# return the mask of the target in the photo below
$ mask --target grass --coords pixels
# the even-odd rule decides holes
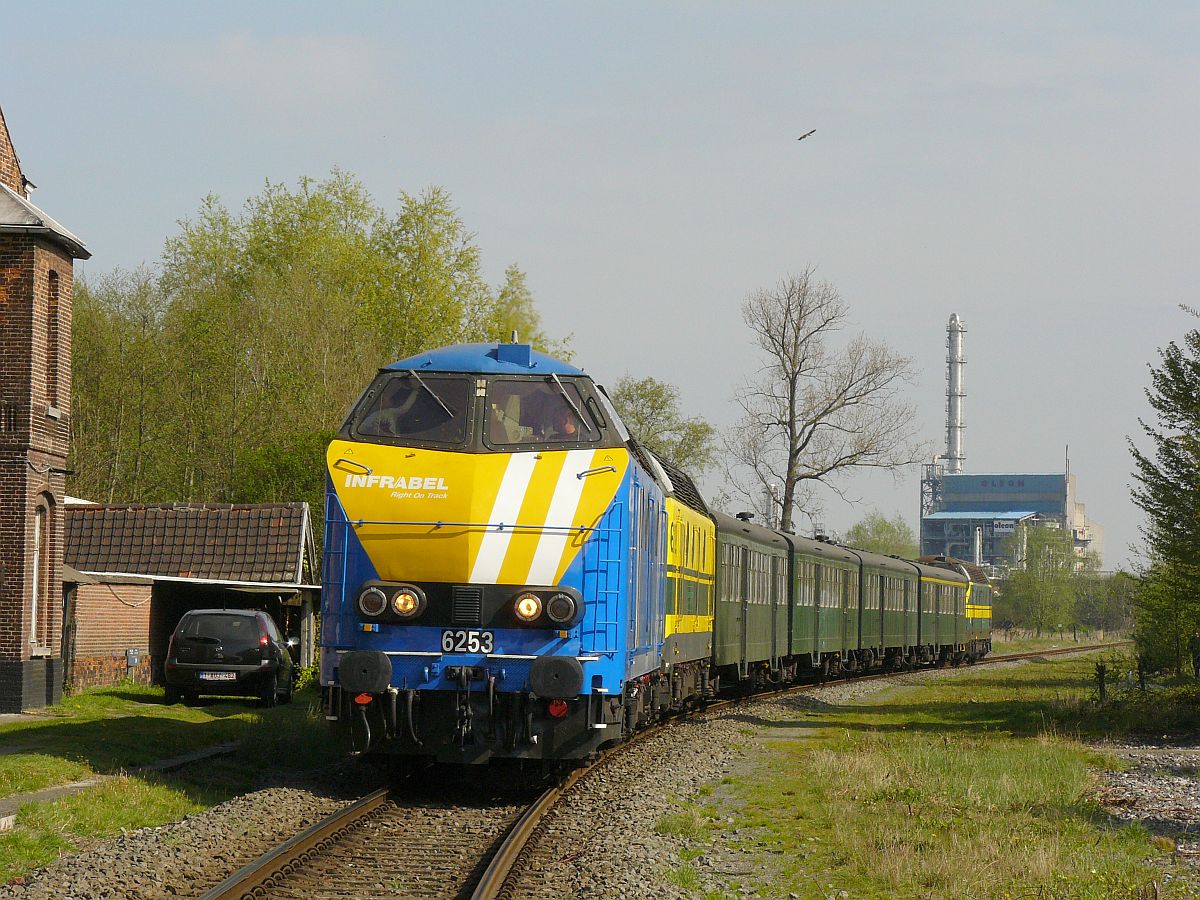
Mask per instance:
[[[993,652],[997,654],[1007,654],[1066,648],[1078,645],[1085,646],[1119,641],[1127,639],[1124,634],[1106,633],[1102,637],[1099,632],[1086,633],[1078,632],[1076,640],[1069,629],[1062,632],[1046,633],[1037,637],[1033,632],[1018,629],[1006,630],[993,630],[992,635]]]
[[[655,831],[660,834],[680,836],[690,839],[697,839],[704,835],[704,825],[700,815],[696,810],[689,808],[683,811],[666,815],[656,824]]]
[[[298,694],[292,704],[271,709],[259,708],[253,701],[217,700],[192,707],[163,704],[161,689],[130,684],[82,693],[68,698],[39,718],[0,726],[0,796],[19,794],[100,775],[110,776],[98,785],[51,802],[22,804],[14,831],[0,834],[0,885],[53,860],[57,855],[132,829],[163,824],[203,810],[261,785],[264,770],[284,768],[298,771],[329,763],[344,755],[345,749],[329,737],[315,690]],[[191,765],[177,772],[128,774],[133,769],[154,761],[225,743],[237,743],[234,754]]]
[[[1119,766],[1119,761],[1068,736],[1067,732],[1106,730],[1080,714],[1094,707],[1094,657],[1039,662],[997,671],[979,669],[922,685],[888,689],[863,703],[813,712],[796,703],[796,715],[779,722],[761,722],[759,762],[703,800],[716,808],[703,818],[693,846],[715,845],[752,854],[758,874],[728,886],[732,895],[745,888],[769,896],[827,897],[845,890],[853,898],[1086,898],[1135,897],[1158,880],[1162,897],[1193,896],[1198,884],[1173,866],[1170,839],[1156,839],[1138,825],[1114,825],[1091,797],[1099,769]],[[1163,883],[1162,872],[1183,876]]]

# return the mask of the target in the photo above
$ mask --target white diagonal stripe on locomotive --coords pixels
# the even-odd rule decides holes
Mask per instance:
[[[490,527],[486,530],[473,565],[470,579],[472,583],[496,584],[510,545],[513,532],[540,454],[532,453],[513,453],[510,458],[505,470],[489,520]]]
[[[575,526],[585,481],[580,474],[588,469],[595,454],[593,450],[569,450],[565,462],[559,475],[545,523],[547,527],[542,533],[525,581],[530,584],[556,584],[564,551],[569,537],[569,530]]]

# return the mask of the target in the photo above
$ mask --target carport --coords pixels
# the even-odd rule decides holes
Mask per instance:
[[[297,663],[310,666],[315,660],[317,603],[320,591],[308,504],[304,503],[256,504],[172,504],[162,505],[77,503],[66,506],[66,562],[91,577],[140,576],[153,580],[146,641],[156,682],[161,680],[161,667],[170,634],[186,610],[201,608],[235,608],[262,609],[272,616],[286,636],[298,638]]]

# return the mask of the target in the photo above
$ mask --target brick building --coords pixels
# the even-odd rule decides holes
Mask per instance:
[[[61,635],[62,623],[63,498],[70,429],[71,373],[70,369],[73,261],[91,256],[80,240],[29,201],[30,184],[22,169],[0,109],[0,713],[55,703],[62,693]]]

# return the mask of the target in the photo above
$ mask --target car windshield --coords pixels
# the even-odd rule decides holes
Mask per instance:
[[[363,437],[394,438],[442,444],[461,444],[466,441],[468,426],[468,401],[470,384],[468,378],[422,375],[410,370],[389,375],[372,389],[364,399],[357,416],[356,434]]]
[[[180,636],[184,638],[215,640],[228,646],[257,643],[260,637],[260,630],[256,618],[251,616],[214,613],[187,617],[180,626]]]
[[[497,379],[488,387],[485,438],[490,445],[528,444],[571,444],[597,441],[600,436],[599,428],[588,412],[576,384],[555,378],[535,380]]]

